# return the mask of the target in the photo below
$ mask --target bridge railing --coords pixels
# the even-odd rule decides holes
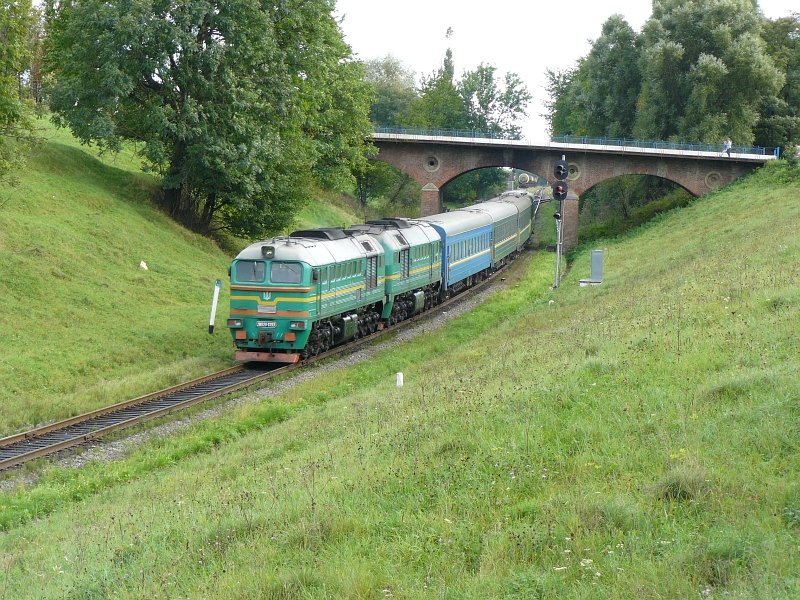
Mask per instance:
[[[724,149],[723,144],[709,144],[682,142],[673,142],[653,140],[641,140],[606,138],[599,138],[584,136],[563,135],[561,136],[554,136],[550,139],[554,142],[593,145],[620,146],[628,147],[711,152],[723,153]],[[732,153],[761,155],[772,154],[778,157],[780,153],[780,148],[769,149],[762,147],[754,147],[734,146],[730,149]]]
[[[510,138],[506,135],[489,131],[472,129],[473,130],[453,129],[437,129],[415,128],[387,127],[377,127],[373,130],[377,133],[408,135],[415,135],[437,137],[458,137],[469,138],[492,139],[519,139],[517,138]]]
[[[678,150],[723,153],[725,147],[721,144],[707,144],[683,142],[674,142],[655,140],[639,140],[619,138],[603,138],[584,136],[563,135],[551,137],[551,141],[558,143],[633,147],[647,149],[655,149]],[[452,137],[506,140],[520,138],[511,138],[501,133],[482,130],[409,128],[397,127],[377,127],[375,133],[437,137]],[[757,147],[733,146],[730,151],[737,154],[768,155],[780,156],[780,148],[769,149],[764,147]]]

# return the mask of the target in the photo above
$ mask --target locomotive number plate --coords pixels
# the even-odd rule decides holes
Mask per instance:
[[[272,328],[276,327],[276,322],[274,321],[257,321],[257,327],[261,327]]]

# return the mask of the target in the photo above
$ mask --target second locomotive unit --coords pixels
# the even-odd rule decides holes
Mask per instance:
[[[231,267],[230,317],[227,322],[236,347],[236,360],[293,363],[421,312],[483,279],[517,255],[530,238],[532,225],[532,195],[524,191],[511,191],[493,199],[450,212],[412,220],[399,218],[377,220],[347,228],[326,228],[300,231],[249,245],[234,260]]]

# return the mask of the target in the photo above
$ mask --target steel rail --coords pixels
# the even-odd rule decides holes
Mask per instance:
[[[93,440],[118,430],[186,408],[196,403],[224,395],[288,370],[284,367],[268,371],[248,369],[240,365],[156,392],[4,438],[0,440],[0,471],[43,456]]]

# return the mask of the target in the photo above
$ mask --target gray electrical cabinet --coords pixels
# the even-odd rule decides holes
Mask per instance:
[[[603,279],[603,250],[593,250],[591,254],[590,277],[589,279],[581,279],[579,283],[581,286],[596,285],[601,284]]]
[[[591,256],[591,267],[590,280],[593,282],[602,282],[603,278],[603,250],[593,250]]]

